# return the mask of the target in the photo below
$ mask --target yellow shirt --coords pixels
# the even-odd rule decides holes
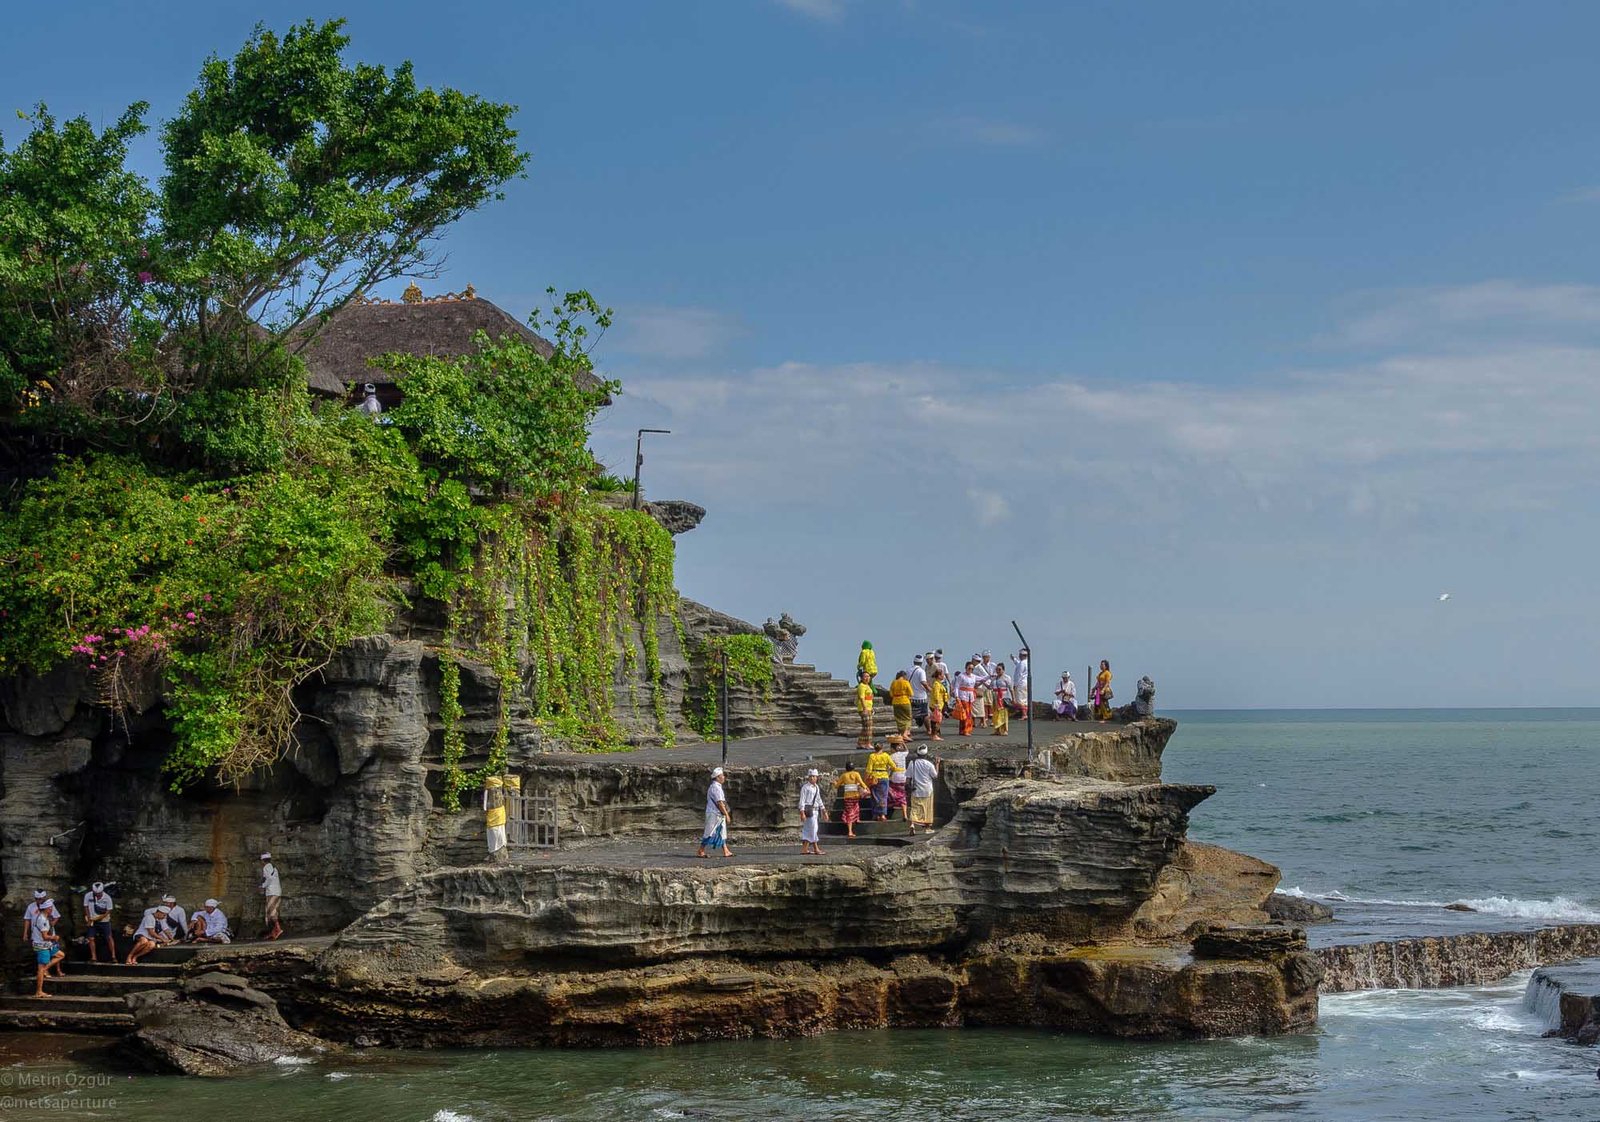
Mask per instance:
[[[874,705],[874,695],[872,687],[866,681],[858,684],[856,691],[858,711],[863,713],[872,712]]]
[[[912,688],[908,679],[896,679],[890,684],[889,693],[891,703],[895,705],[910,704],[912,697]]]
[[[846,800],[858,800],[865,794],[866,782],[858,771],[852,770],[846,772],[835,781],[835,787],[841,791],[842,797]]]
[[[880,780],[888,779],[893,769],[893,763],[892,756],[888,753],[880,750],[872,753],[867,760],[867,777],[869,781],[875,783]]]
[[[949,691],[943,680],[929,682],[928,686],[930,709],[941,710],[948,700],[949,696]]]

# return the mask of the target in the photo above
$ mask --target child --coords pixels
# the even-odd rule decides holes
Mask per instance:
[[[855,770],[852,762],[846,761],[845,770],[835,782],[835,787],[839,792],[843,802],[842,821],[847,825],[847,838],[855,838],[854,827],[860,820],[860,800],[866,790],[866,781],[860,773]]]

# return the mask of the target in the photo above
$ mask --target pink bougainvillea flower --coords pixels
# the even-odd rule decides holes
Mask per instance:
[[[196,619],[196,613],[192,611],[186,613],[185,618],[188,620],[192,621]]]
[[[155,278],[152,273],[148,271],[141,270],[138,274],[138,279],[141,284],[151,284]]]

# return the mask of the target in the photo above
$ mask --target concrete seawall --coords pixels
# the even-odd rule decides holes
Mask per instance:
[[[1519,971],[1576,959],[1600,956],[1600,924],[1569,924],[1524,931],[1479,932],[1330,946],[1312,950],[1325,971],[1319,990],[1325,994],[1389,988],[1419,989],[1486,984]]]

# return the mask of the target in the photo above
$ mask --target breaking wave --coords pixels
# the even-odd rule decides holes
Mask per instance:
[[[1442,909],[1453,904],[1471,908],[1474,912],[1503,917],[1573,923],[1600,923],[1600,910],[1567,896],[1557,896],[1550,900],[1528,900],[1498,896],[1449,900],[1432,900],[1365,898],[1350,896],[1336,890],[1324,892],[1309,892],[1297,887],[1279,889],[1285,895],[1334,903],[1348,903],[1378,906],[1429,908]]]

